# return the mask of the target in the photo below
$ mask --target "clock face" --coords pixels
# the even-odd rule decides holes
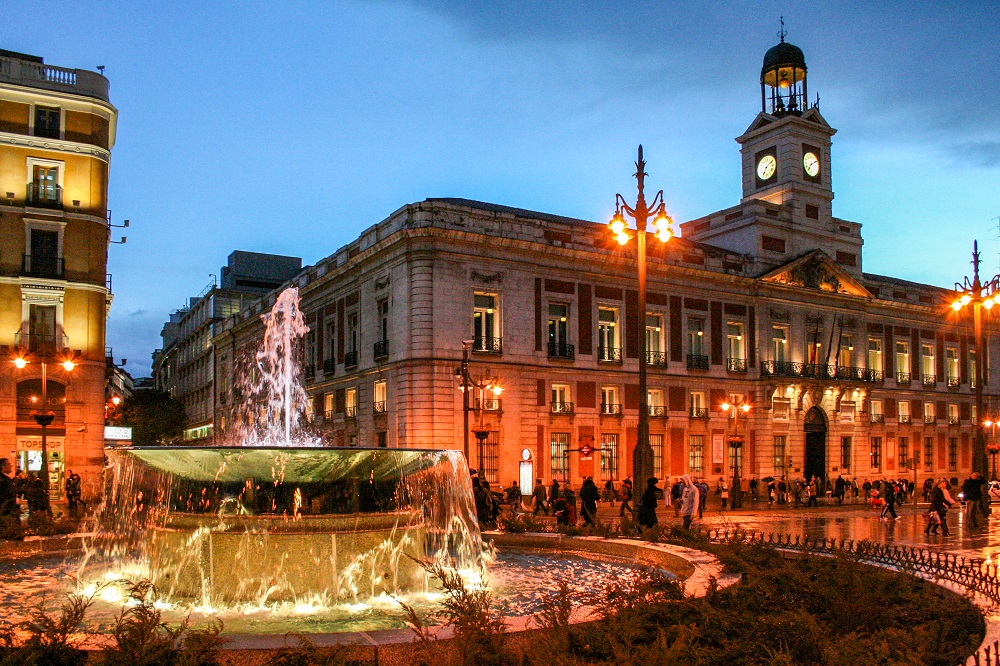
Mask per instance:
[[[762,180],[769,180],[774,174],[777,166],[775,157],[771,155],[766,155],[761,158],[757,166],[757,175]]]
[[[811,177],[815,177],[819,174],[820,168],[819,158],[812,152],[806,152],[803,157],[803,166],[806,174]]]

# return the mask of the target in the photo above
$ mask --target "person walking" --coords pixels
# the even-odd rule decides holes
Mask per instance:
[[[983,495],[982,488],[985,482],[975,470],[962,484],[962,491],[965,502],[964,512],[965,518],[965,523],[969,529],[978,529],[980,512],[979,507]]]
[[[630,518],[634,518],[634,508],[632,503],[633,497],[633,486],[630,478],[626,478],[622,483],[621,488],[621,500],[620,517],[625,517],[627,511],[629,514]]]
[[[673,506],[676,518],[680,515],[681,499],[684,487],[683,481],[679,477],[671,488],[671,505]]]
[[[517,516],[520,511],[522,498],[518,481],[514,480],[509,488],[507,488],[505,492],[506,496],[506,501],[510,509],[512,516]]]
[[[707,500],[710,490],[707,483],[704,479],[700,479],[696,485],[699,491],[699,497],[698,516],[700,521],[703,517],[704,511],[707,504]]]
[[[659,490],[657,486],[658,479],[654,477],[650,477],[647,481],[647,486],[641,497],[638,512],[638,519],[641,528],[651,528],[657,524],[658,520],[656,514],[656,510],[658,505],[657,494]]]
[[[726,510],[727,506],[727,502],[729,497],[729,489],[724,478],[720,477],[718,484],[718,488],[717,492],[720,496],[721,502],[721,510]]]
[[[755,476],[750,480],[749,485],[751,500],[756,503],[759,499],[759,483]]]
[[[929,521],[924,534],[937,534],[939,526],[944,537],[950,536],[947,521],[947,513],[953,502],[947,490],[947,482],[942,479],[933,489],[930,494],[930,500],[931,504],[930,511],[931,514],[936,514],[937,518]]]
[[[580,491],[581,509],[581,515],[584,521],[584,526],[594,526],[596,523],[597,503],[600,498],[600,492],[592,477],[587,477],[583,483]]]
[[[612,508],[615,506],[616,494],[613,481],[609,479],[606,481],[604,491],[604,501],[608,502]]]
[[[808,486],[808,497],[807,508],[809,506],[818,508],[817,498],[817,494],[822,486],[820,481],[818,484],[815,477]]]
[[[0,516],[17,516],[21,513],[17,503],[17,496],[13,480],[8,474],[10,471],[10,461],[6,458],[0,458]]]
[[[845,491],[846,485],[845,481],[840,474],[836,480],[834,490],[834,494],[837,500],[838,504],[842,506],[844,502]]]
[[[549,488],[548,502],[553,511],[555,511],[555,501],[561,497],[560,485],[557,479],[554,478]]]
[[[896,498],[896,493],[894,484],[888,481],[884,486],[884,499],[885,503],[880,518],[885,519],[890,515],[892,520],[900,519],[895,510]]]
[[[699,497],[700,493],[692,481],[689,475],[682,476],[683,488],[681,498],[681,502],[680,513],[683,519],[683,524],[685,530],[690,529],[694,514],[700,503]]]
[[[541,510],[547,516],[549,513],[549,507],[547,504],[547,498],[546,489],[541,478],[536,480],[535,487],[532,494],[534,505],[534,515],[537,515]]]

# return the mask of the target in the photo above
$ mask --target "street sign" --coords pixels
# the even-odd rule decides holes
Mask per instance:
[[[592,446],[584,444],[580,448],[579,450],[582,458],[588,458],[592,457],[594,450]]]
[[[132,427],[123,427],[105,426],[104,431],[104,440],[121,441],[131,441],[132,437]]]

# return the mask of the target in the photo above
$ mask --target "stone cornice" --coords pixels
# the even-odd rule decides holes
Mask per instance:
[[[69,141],[4,132],[0,132],[0,144],[60,152],[72,153],[80,155],[94,157],[110,163],[110,151],[94,145]]]

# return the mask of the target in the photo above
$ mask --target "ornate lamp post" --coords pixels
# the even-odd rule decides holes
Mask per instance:
[[[498,400],[503,390],[499,379],[487,376],[478,381],[472,378],[469,367],[470,361],[469,357],[472,341],[463,341],[463,356],[461,366],[456,369],[456,376],[461,382],[459,388],[463,393],[464,438],[463,445],[463,450],[467,463],[470,455],[470,412],[473,408],[470,396],[473,389],[478,390],[479,427],[473,432],[478,442],[478,470],[482,475],[484,466],[484,449],[483,444],[489,435],[489,431],[485,429],[483,421],[487,405],[485,396],[487,392],[492,393],[494,400]]]
[[[976,413],[973,449],[972,469],[980,474],[981,478],[986,478],[988,470],[983,419],[984,410],[983,385],[985,381],[984,370],[984,360],[986,353],[982,320],[982,309],[991,310],[994,305],[1000,304],[1000,275],[993,277],[985,283],[981,281],[979,273],[980,259],[978,248],[978,242],[974,240],[973,261],[973,276],[971,283],[968,277],[964,278],[964,283],[955,283],[955,291],[962,295],[951,305],[955,312],[961,311],[965,306],[972,305],[975,343],[975,393]]]
[[[41,378],[41,401],[39,411],[32,416],[41,429],[41,442],[42,452],[41,471],[43,484],[46,495],[46,505],[48,505],[48,499],[51,489],[51,482],[48,461],[47,428],[54,421],[55,415],[48,410],[48,396],[47,387],[48,367],[49,363],[57,363],[68,374],[75,369],[77,364],[67,350],[62,361],[57,359],[50,352],[38,352],[37,357],[40,366]],[[12,360],[13,365],[19,370],[24,370],[33,359],[21,350]]]
[[[621,194],[616,194],[616,211],[608,226],[619,244],[626,245],[631,238],[624,215],[631,217],[636,223],[638,258],[638,293],[637,320],[634,324],[640,333],[639,337],[642,348],[639,359],[639,414],[637,442],[633,450],[633,464],[632,475],[637,488],[644,488],[643,481],[653,475],[653,452],[649,442],[649,416],[647,402],[647,369],[648,355],[644,331],[646,314],[646,237],[648,216],[655,213],[654,225],[657,238],[662,242],[668,242],[673,235],[670,226],[673,220],[666,214],[662,190],[658,191],[651,202],[647,203],[644,196],[645,162],[643,158],[643,149],[640,144],[636,164],[636,173],[638,196],[634,206],[630,206]]]
[[[743,436],[739,434],[739,420],[741,415],[748,415],[751,409],[749,402],[743,396],[732,402],[723,402],[719,408],[734,420],[734,433],[729,439],[729,446],[734,450],[733,459],[733,475],[731,493],[731,509],[738,509],[742,507],[742,496],[740,480],[740,454],[744,441]]]

